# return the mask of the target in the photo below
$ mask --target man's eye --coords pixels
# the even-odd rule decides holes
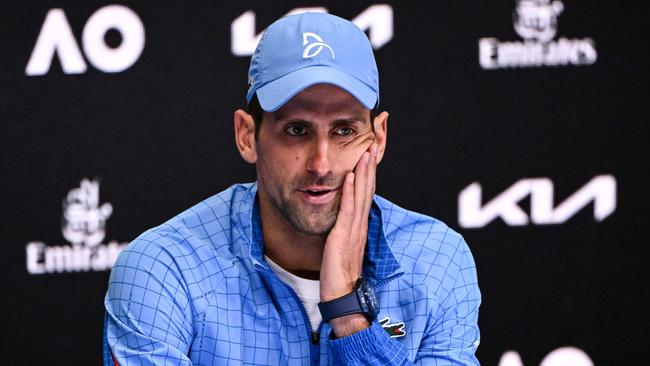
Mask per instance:
[[[307,133],[307,129],[303,126],[298,125],[294,125],[287,128],[285,130],[288,134],[296,136],[304,135]]]
[[[353,134],[354,134],[355,130],[349,127],[342,127],[335,130],[335,134],[342,136],[349,136]]]

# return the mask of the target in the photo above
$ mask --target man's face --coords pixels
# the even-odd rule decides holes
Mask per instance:
[[[361,156],[376,139],[371,125],[370,112],[357,99],[339,87],[327,84],[319,84],[306,89],[294,97],[276,112],[264,114],[264,119],[259,128],[256,146],[257,157],[256,166],[258,182],[259,199],[269,208],[273,215],[289,223],[292,228],[300,233],[312,235],[326,235],[332,229],[337,217],[341,194],[341,185],[346,174],[354,169]]]

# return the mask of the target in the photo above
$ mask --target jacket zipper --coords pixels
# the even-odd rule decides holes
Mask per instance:
[[[374,284],[376,290],[379,288],[384,286],[395,279],[396,279],[402,276],[404,274],[402,273],[398,273],[388,278],[385,278],[379,281]]]
[[[270,277],[271,281],[276,281],[289,290],[297,304],[301,312],[309,340],[310,340],[310,360],[313,364],[317,364],[319,357],[320,352],[319,345],[320,341],[319,337],[320,331],[322,324],[322,320],[316,332],[313,332],[309,318],[303,305],[293,288],[282,281],[279,278],[273,271],[267,270],[261,266],[257,268],[262,270],[266,275]]]

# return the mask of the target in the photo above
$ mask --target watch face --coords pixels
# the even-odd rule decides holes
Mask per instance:
[[[364,280],[361,287],[362,293],[362,301],[366,307],[368,314],[373,319],[375,318],[379,310],[379,304],[373,287]]]

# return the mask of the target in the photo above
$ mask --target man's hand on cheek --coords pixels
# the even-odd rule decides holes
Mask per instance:
[[[377,159],[377,145],[373,143],[370,147],[361,157],[355,168],[354,173],[348,173],[343,184],[340,208],[336,222],[329,235],[325,244],[320,274],[320,301],[324,302],[336,299],[351,293],[357,280],[362,275],[362,263],[367,237],[369,211],[375,189],[375,183]],[[350,334],[369,326],[368,322],[362,314],[355,314],[335,319],[330,322],[336,335],[340,337]]]

